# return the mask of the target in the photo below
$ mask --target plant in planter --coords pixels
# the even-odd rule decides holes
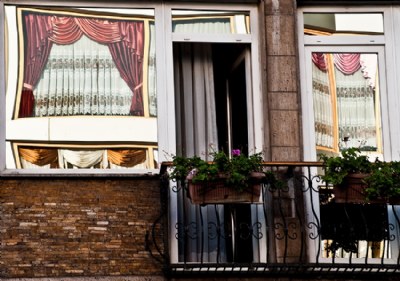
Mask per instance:
[[[342,156],[335,156],[321,155],[320,158],[323,162],[324,166],[324,175],[320,177],[326,182],[334,185],[338,185],[342,184],[346,177],[350,174],[367,174],[371,172],[371,163],[366,155],[360,155],[361,151],[357,148],[351,148],[342,151]]]
[[[335,156],[321,155],[320,158],[323,162],[324,175],[320,177],[328,184],[332,184],[334,187],[335,202],[339,203],[347,202],[356,203],[363,203],[365,199],[364,191],[367,186],[363,179],[370,175],[373,166],[366,155],[362,155],[360,150],[357,148],[350,148],[343,151],[341,156]]]
[[[370,201],[379,200],[396,204],[400,203],[400,162],[397,161],[387,162],[377,160],[373,163],[373,167],[369,176],[365,178],[365,182],[366,182],[368,186],[365,190],[366,199]]]
[[[222,151],[211,153],[212,161],[206,161],[197,156],[187,157],[173,156],[173,162],[174,170],[170,173],[170,178],[188,184],[190,196],[193,204],[221,203],[228,202],[232,203],[245,202],[255,202],[259,201],[262,181],[266,178],[262,170],[262,154],[258,153],[248,156],[241,154],[240,150],[233,150],[231,157]]]

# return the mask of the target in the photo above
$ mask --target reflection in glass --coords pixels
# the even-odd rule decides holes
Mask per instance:
[[[149,45],[154,49],[149,39],[154,38],[150,32],[148,17],[131,19],[119,18],[109,18],[95,17],[83,14],[78,17],[65,11],[64,14],[52,14],[46,11],[41,13],[26,11],[22,11],[22,19],[23,41],[25,46],[23,87],[17,105],[18,117],[68,116],[85,115],[115,115],[148,116],[148,86],[145,82],[148,68],[154,72],[154,67],[149,66]],[[46,33],[43,32],[43,22],[51,22],[47,28]],[[41,46],[35,46],[36,38],[40,38]],[[153,101],[155,95],[151,92]],[[152,58],[154,62],[154,53]]]
[[[317,154],[339,155],[341,151],[353,147],[357,147],[372,160],[382,155],[380,100],[380,94],[378,64],[378,57],[376,53],[320,53],[314,52],[312,56],[312,89],[314,116],[315,139]],[[389,219],[387,205],[361,204],[344,204],[325,200],[326,193],[320,192],[321,240],[321,253],[323,258],[367,258],[391,258],[392,247],[388,240]],[[330,188],[324,190],[330,193]]]
[[[155,168],[153,147],[130,147],[122,148],[118,147],[98,148],[72,147],[43,147],[24,145],[19,145],[16,150],[19,157],[19,165],[24,169],[115,169],[138,168],[148,169]]]
[[[249,17],[249,12],[237,12],[233,14],[232,12],[199,11],[181,10],[172,10],[172,30],[176,33],[193,33],[216,34],[250,34]]]
[[[353,53],[312,53],[312,82],[314,110],[315,130],[315,139],[318,150],[337,152],[341,149],[352,147],[359,147],[365,151],[381,151],[380,142],[380,126],[378,68],[377,54]]]
[[[384,33],[383,28],[383,14],[379,13],[370,13],[366,14],[354,13],[323,13],[318,14],[314,13],[304,13],[304,24],[305,34],[318,35],[350,34],[354,35],[359,34],[368,34],[375,35]]]
[[[88,11],[81,9],[47,9],[43,7],[18,7],[10,5],[5,9],[6,21],[7,49],[20,51],[7,53],[8,70],[6,103],[7,108],[6,147],[6,169],[91,169],[156,168],[158,159],[154,152],[157,148],[157,128],[156,59],[154,9],[104,9]]]
[[[336,258],[366,258],[392,258],[392,247],[388,232],[390,225],[388,218],[388,208],[386,204],[351,204],[329,203],[320,205],[321,223],[321,240],[322,257],[329,258],[335,257]]]

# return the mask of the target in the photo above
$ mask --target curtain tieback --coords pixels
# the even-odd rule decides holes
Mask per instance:
[[[33,90],[33,86],[29,84],[25,83],[23,84],[24,88],[31,90]]]
[[[142,87],[142,83],[141,83],[137,85],[134,89],[135,91]]]

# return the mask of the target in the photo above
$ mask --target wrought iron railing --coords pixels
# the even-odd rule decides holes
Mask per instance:
[[[319,176],[322,166],[316,162],[282,163],[264,163],[265,171],[271,171],[276,177],[278,181],[263,183],[260,196],[261,202],[246,204],[220,204],[194,205],[188,197],[188,187],[169,180],[167,176],[168,169],[173,168],[171,163],[164,163],[161,170],[163,182],[161,195],[162,213],[155,223],[152,231],[153,243],[149,249],[154,256],[164,263],[166,273],[175,275],[186,274],[229,274],[264,275],[269,274],[278,275],[303,274],[321,275],[340,274],[346,275],[375,274],[390,276],[400,273],[400,253],[399,249],[400,231],[400,206],[385,204],[360,204],[336,203],[330,186],[324,185]],[[156,237],[165,237],[162,242]]]

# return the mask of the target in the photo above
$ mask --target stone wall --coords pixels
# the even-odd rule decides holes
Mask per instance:
[[[157,177],[135,178],[122,177],[110,178],[77,178],[38,177],[36,178],[0,179],[0,240],[1,244],[0,267],[0,278],[13,277],[36,277],[138,275],[161,275],[161,265],[152,258],[146,247],[146,236],[151,230],[152,224],[160,214],[160,181]]]
[[[265,119],[265,130],[266,134],[265,139],[271,144],[267,148],[270,152],[270,157],[271,161],[300,161],[302,153],[301,148],[301,134],[298,77],[298,61],[296,27],[296,0],[264,0],[264,12],[265,16],[264,23],[265,41],[266,43],[264,52],[265,54],[266,66],[264,75],[266,85],[264,111],[268,114]]]

